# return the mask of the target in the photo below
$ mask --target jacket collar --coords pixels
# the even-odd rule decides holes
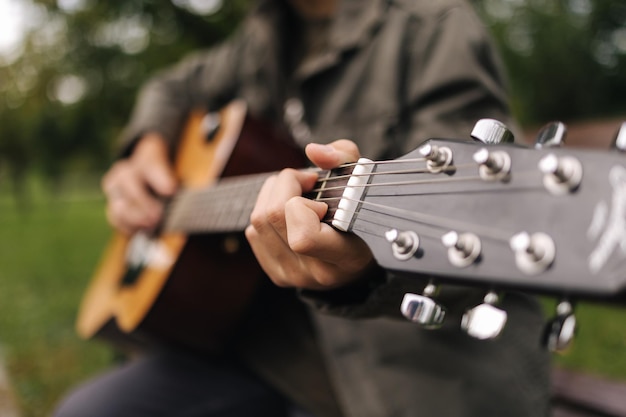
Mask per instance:
[[[295,78],[301,80],[330,67],[338,62],[341,54],[346,51],[367,44],[373,32],[382,20],[386,11],[388,0],[340,0],[338,12],[331,25],[329,42],[330,46],[328,50],[310,60],[307,66],[298,69],[295,74]],[[287,0],[260,0],[257,5],[257,12],[264,14],[269,12],[270,20],[274,22],[268,24],[274,29],[278,28],[276,17],[283,13],[279,12]],[[276,34],[277,39],[280,39],[280,35]]]
[[[335,65],[339,61],[341,53],[367,44],[373,32],[382,20],[385,11],[387,0],[341,0],[337,14],[332,23],[330,30],[329,49],[323,53],[309,61],[308,66],[299,68],[295,74],[296,79],[301,80]]]
[[[373,30],[377,27],[385,12],[387,4],[387,0],[340,0],[339,9],[331,31],[331,45],[340,50],[345,50],[365,44],[370,37]]]

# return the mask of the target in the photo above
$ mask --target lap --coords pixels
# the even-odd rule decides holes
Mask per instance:
[[[167,417],[172,416],[185,417],[286,417],[286,402],[284,398],[233,362],[224,360],[211,360],[168,352],[160,352],[127,363],[82,385],[67,396],[57,409],[54,417]]]

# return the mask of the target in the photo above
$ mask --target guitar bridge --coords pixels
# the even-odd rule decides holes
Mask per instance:
[[[355,215],[362,205],[362,199],[370,180],[372,172],[374,168],[374,164],[372,160],[365,158],[360,158],[355,166],[344,190],[332,221],[332,225],[339,230],[347,232],[351,230],[354,220]]]
[[[122,280],[122,285],[131,285],[138,280],[139,276],[146,267],[158,269],[166,269],[170,267],[174,261],[171,255],[165,246],[160,243],[158,239],[152,238],[144,233],[137,233],[130,240],[125,254],[127,270]]]

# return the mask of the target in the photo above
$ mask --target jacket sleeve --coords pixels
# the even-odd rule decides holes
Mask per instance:
[[[498,119],[516,129],[509,113],[503,75],[489,35],[470,6],[457,5],[435,16],[425,17],[416,15],[406,43],[406,63],[404,78],[404,106],[409,114],[406,126],[398,128],[398,149],[404,153],[414,149],[427,139],[435,137],[469,139],[469,133],[477,120],[488,117]],[[376,267],[368,272],[361,280],[338,290],[324,291],[300,290],[302,298],[320,312],[347,317],[362,318],[381,316],[401,317],[400,306],[405,293],[421,293],[428,281],[426,277],[400,277]],[[443,285],[436,298],[447,308],[450,314],[460,315],[469,306],[479,304],[485,295],[484,291],[457,286]]]
[[[221,107],[234,97],[238,83],[238,75],[235,68],[245,41],[245,34],[240,32],[227,41],[211,49],[194,53],[183,59],[180,63],[159,72],[141,88],[129,122],[121,134],[120,141],[122,155],[130,153],[132,146],[139,137],[148,132],[158,132],[174,147],[180,131],[189,112],[196,108],[216,109]]]

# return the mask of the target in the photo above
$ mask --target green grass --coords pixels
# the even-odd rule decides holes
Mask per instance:
[[[74,322],[78,304],[103,248],[110,234],[104,218],[103,201],[95,185],[81,185],[53,195],[36,183],[31,188],[32,199],[28,210],[19,209],[7,193],[6,187],[0,189],[0,345],[23,417],[40,417],[49,415],[56,403],[67,390],[88,376],[110,365],[114,359],[114,352],[102,343],[79,340],[74,331]],[[572,349],[566,354],[555,359],[565,366],[626,381],[626,309],[588,304],[583,304],[578,307],[579,334]],[[545,301],[546,308],[553,306],[553,301]]]
[[[580,370],[614,379],[626,381],[626,310],[622,307],[585,303],[581,303],[576,310],[578,329],[577,336],[571,348],[563,354],[556,356],[555,361],[568,368]]]
[[[0,201],[0,343],[9,374],[23,417],[39,417],[49,415],[54,405],[65,391],[82,379],[111,363],[114,353],[101,343],[81,341],[74,333],[74,324],[78,303],[109,233],[104,217],[103,200],[95,194],[52,196],[35,192],[28,209],[20,208],[4,193]]]

